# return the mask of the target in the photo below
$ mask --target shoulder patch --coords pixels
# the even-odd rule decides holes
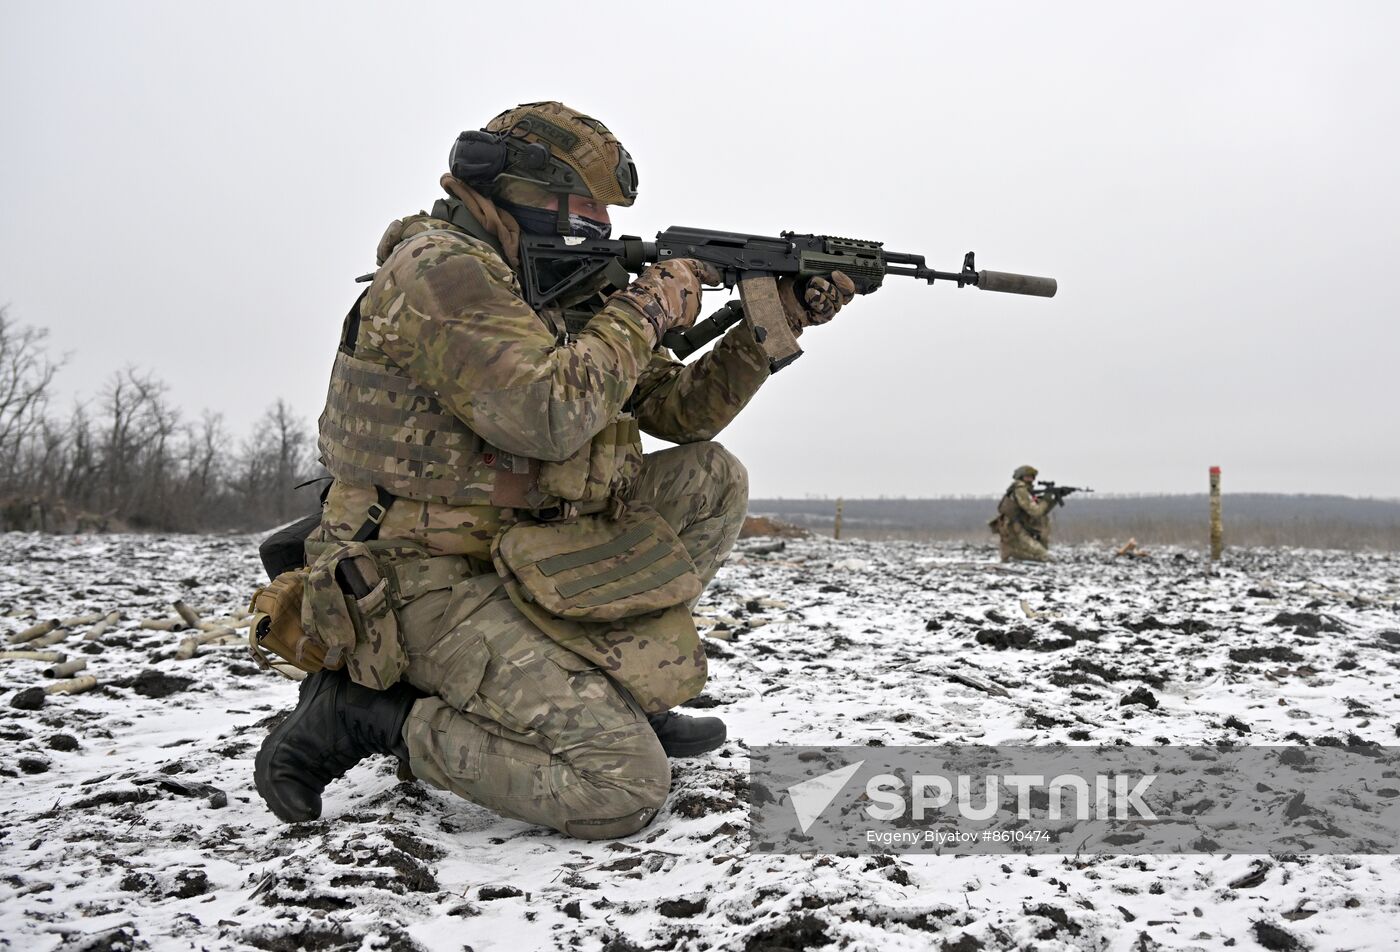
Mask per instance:
[[[491,281],[482,262],[473,255],[458,254],[440,257],[421,271],[420,278],[432,299],[442,307],[443,313],[451,313],[461,308],[464,303],[483,298],[491,293]]]

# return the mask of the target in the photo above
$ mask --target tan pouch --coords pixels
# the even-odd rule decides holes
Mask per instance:
[[[287,666],[309,674],[325,669],[326,646],[306,632],[302,624],[302,606],[304,585],[308,570],[303,567],[282,573],[275,579],[255,592],[250,605],[253,615],[249,630],[249,647],[253,658],[260,667],[292,676]]]
[[[692,601],[704,587],[686,550],[670,526],[653,510],[643,506],[630,506],[618,519],[601,513],[556,523],[519,522],[505,528],[492,543],[492,558],[501,576],[517,581],[524,598],[552,615],[573,620],[605,622],[656,612]]]

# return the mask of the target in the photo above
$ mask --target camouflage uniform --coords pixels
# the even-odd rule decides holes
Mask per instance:
[[[376,484],[396,496],[380,524],[379,539],[418,543],[428,556],[461,556],[471,578],[400,601],[397,632],[407,663],[403,678],[429,695],[415,703],[403,732],[415,776],[501,813],[583,837],[615,837],[641,829],[656,813],[669,789],[669,765],[637,699],[619,686],[618,672],[547,618],[524,614],[490,564],[492,539],[522,513],[562,507],[598,513],[616,505],[648,504],[675,530],[705,584],[734,544],[747,506],[747,478],[741,463],[711,439],[738,413],[768,376],[768,362],[745,324],[736,325],[708,354],[684,365],[655,350],[645,278],[610,299],[577,335],[566,334],[560,316],[531,310],[509,265],[488,243],[438,218],[420,215],[392,224],[380,248],[381,266],[361,306],[353,352],[339,354],[321,430],[322,457],[335,475],[315,542],[350,539],[376,501]],[[698,669],[649,671],[650,677],[689,677],[676,691],[691,697],[704,685],[702,653]],[[638,430],[681,445],[643,457]],[[643,648],[625,643],[613,649],[623,665]],[[385,447],[377,460],[364,447]]]
[[[1051,522],[1048,516],[1055,503],[1051,498],[1036,498],[1024,476],[1028,475],[1033,480],[1037,474],[1032,467],[1020,467],[1013,481],[1004,494],[998,508],[998,515],[990,525],[999,534],[1001,560],[1050,561],[1049,551]]]

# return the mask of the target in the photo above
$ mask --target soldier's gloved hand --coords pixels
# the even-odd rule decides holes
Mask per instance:
[[[653,347],[657,344],[668,330],[689,328],[699,315],[702,284],[717,285],[721,283],[720,273],[712,265],[693,259],[675,259],[648,266],[633,283],[613,296],[613,300],[626,300],[638,309],[653,332]]]
[[[799,335],[804,327],[828,323],[844,305],[850,303],[856,292],[854,281],[841,271],[833,271],[828,278],[817,276],[808,279],[800,297],[797,292],[797,278],[781,278],[778,283],[778,289],[788,323],[794,335]]]

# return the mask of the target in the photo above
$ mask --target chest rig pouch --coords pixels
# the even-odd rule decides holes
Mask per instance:
[[[626,498],[640,473],[643,460],[638,422],[629,414],[625,413],[597,433],[592,440],[572,456],[560,462],[547,461],[540,464],[537,483],[539,491],[573,503],[579,511],[586,513],[597,512],[608,507],[615,498]]]
[[[626,498],[641,469],[642,449],[638,422],[631,413],[624,411],[575,454],[562,461],[545,461],[540,464],[538,486],[541,492],[553,495],[574,505],[580,513],[600,512],[612,498]],[[584,280],[551,274],[547,283],[553,287],[547,306],[538,300],[544,296],[537,284],[527,286],[526,298],[542,320],[555,334],[559,345],[574,340],[604,306],[609,295],[630,283],[630,276],[618,260],[612,259],[607,266],[585,275]],[[538,282],[540,275],[525,274],[525,280]]]

